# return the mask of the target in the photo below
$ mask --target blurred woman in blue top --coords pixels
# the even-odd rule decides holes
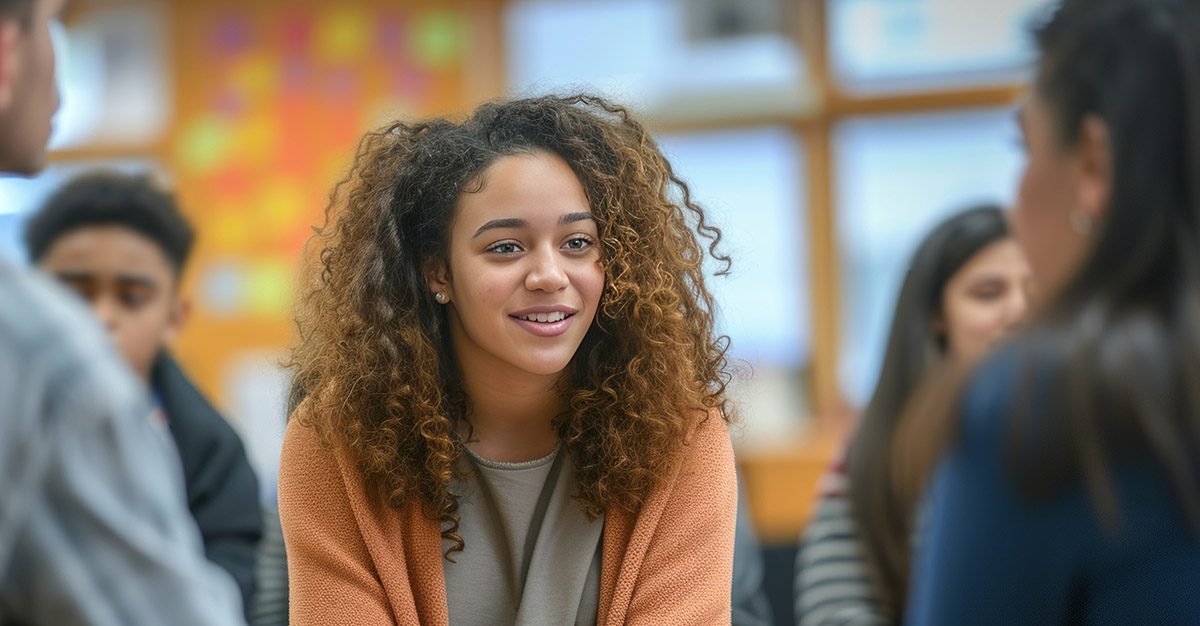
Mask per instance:
[[[906,624],[1200,624],[1200,265],[1200,3],[1196,0],[1066,0],[1034,34],[1041,53],[1036,79],[1019,117],[1029,156],[1013,218],[1014,231],[1026,249],[1041,300],[1031,327],[982,365],[957,392],[933,393],[908,411],[902,429],[908,436],[894,468],[920,486],[928,475]]]

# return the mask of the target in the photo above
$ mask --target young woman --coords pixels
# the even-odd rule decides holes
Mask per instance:
[[[702,263],[720,238],[642,127],[624,109],[593,97],[539,98],[484,105],[461,124],[443,120],[394,124],[364,138],[349,179],[334,192],[332,226],[320,234],[320,263],[299,315],[298,392],[307,396],[288,427],[281,468],[280,508],[288,552],[292,624],[728,624],[736,497],[733,457],[725,423],[725,340],[716,337]]]
[[[952,426],[951,436],[933,438],[918,414],[904,420],[905,441],[927,441],[944,451],[926,495],[907,616],[910,624],[1200,624],[1200,453],[1200,5],[1193,0],[1067,0],[1035,34],[1041,53],[1035,83],[1019,116],[1029,154],[1012,223],[1028,254],[1041,297],[1031,327],[987,360],[973,375],[946,418],[934,414],[931,421]],[[918,485],[938,454],[916,453]]]
[[[823,481],[822,496],[798,558],[796,584],[796,615],[800,625],[897,623],[902,612],[910,556],[909,513],[899,508],[889,471],[896,425],[910,397],[930,371],[950,358],[967,364],[980,358],[996,340],[1011,331],[1025,312],[1030,265],[1011,236],[999,207],[983,205],[954,215],[937,225],[920,244],[912,258],[898,297],[881,372],[872,399],[862,414],[844,466],[839,463]]]

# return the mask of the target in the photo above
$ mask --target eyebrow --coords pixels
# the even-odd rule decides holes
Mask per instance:
[[[123,273],[117,275],[117,281],[126,285],[130,285],[149,288],[156,291],[159,287],[157,282],[147,276],[136,274]],[[67,270],[56,272],[54,274],[59,280],[67,282],[92,282],[96,281],[96,274],[84,271]]]
[[[502,218],[489,221],[482,225],[472,236],[472,239],[489,230],[507,228],[523,228],[529,225],[527,221],[519,218]],[[558,221],[559,224],[567,224],[595,219],[589,212],[575,212],[561,216]]]

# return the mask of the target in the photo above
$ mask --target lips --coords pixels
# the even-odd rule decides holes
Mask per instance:
[[[548,307],[536,307],[516,312],[508,316],[516,323],[531,334],[542,337],[550,337],[560,335],[570,328],[577,310],[563,306],[552,306]]]

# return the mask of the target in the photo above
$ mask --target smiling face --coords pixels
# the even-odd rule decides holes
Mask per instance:
[[[186,316],[186,306],[178,293],[175,270],[164,252],[153,240],[123,226],[91,226],[77,229],[64,234],[50,246],[39,261],[39,266],[56,277],[65,285],[83,297],[109,333],[120,352],[134,370],[148,380],[153,361],[165,344],[176,336]]]
[[[502,156],[483,172],[481,189],[460,195],[449,234],[448,263],[429,268],[427,275],[431,289],[446,296],[438,301],[446,306],[452,345],[461,368],[466,372],[484,373],[510,379],[513,374],[556,378],[568,366],[589,329],[596,314],[605,280],[598,245],[598,232],[585,191],[572,170],[562,158],[545,152]]]
[[[972,361],[982,356],[994,342],[1015,328],[1026,312],[1031,270],[1022,250],[1012,238],[1006,238],[986,246],[978,252],[948,280],[943,292],[940,325],[945,336],[947,351],[956,358]]]

